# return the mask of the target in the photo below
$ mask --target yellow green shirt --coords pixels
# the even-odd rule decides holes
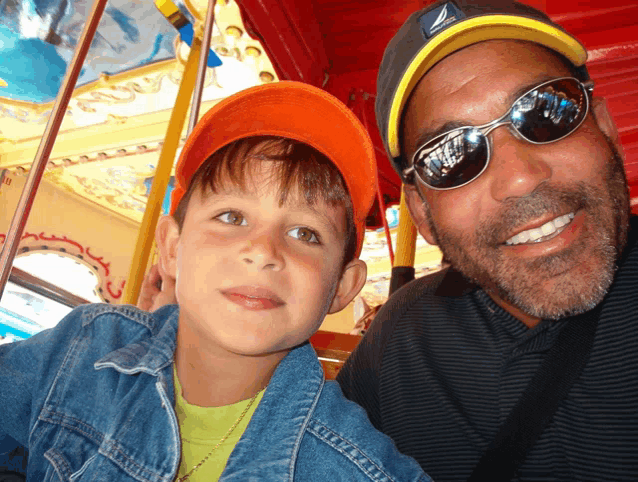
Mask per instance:
[[[178,478],[182,477],[205,458],[235,422],[249,403],[250,399],[241,401],[231,405],[216,407],[203,407],[190,404],[183,398],[181,386],[174,365],[175,409],[180,429],[180,435],[182,446],[180,466],[178,470]],[[218,480],[232,451],[246,428],[265,391],[262,389],[247,413],[226,440],[217,449],[213,451],[208,460],[192,473],[187,480],[191,482],[209,482]]]

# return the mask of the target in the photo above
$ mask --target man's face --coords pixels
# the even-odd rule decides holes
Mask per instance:
[[[506,127],[499,127],[489,135],[492,153],[489,166],[480,177],[463,187],[448,191],[434,191],[416,182],[425,203],[421,202],[416,192],[408,189],[410,209],[421,219],[419,230],[429,241],[439,245],[447,259],[466,276],[476,281],[503,307],[520,318],[556,318],[585,311],[599,303],[611,284],[618,254],[626,242],[629,207],[627,187],[621,159],[590,113],[578,130],[564,139],[551,144],[535,145],[517,137]],[[429,132],[434,132],[446,123],[457,122],[466,125],[482,125],[504,115],[522,90],[552,78],[572,76],[568,68],[551,52],[535,44],[511,41],[488,41],[468,47],[444,59],[420,81],[406,106],[403,125],[403,148],[409,160]],[[570,222],[550,235],[518,244],[508,244],[517,233],[524,240],[531,231],[557,218]]]

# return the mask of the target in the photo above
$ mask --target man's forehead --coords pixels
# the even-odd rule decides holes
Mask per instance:
[[[514,40],[490,40],[466,47],[444,58],[425,74],[415,89],[419,89],[429,91],[440,99],[442,95],[449,94],[463,90],[466,86],[481,83],[490,75],[497,75],[506,74],[511,83],[525,82],[534,77],[540,78],[544,75],[572,75],[559,55],[536,43]],[[484,84],[485,90],[489,89],[490,85]]]
[[[406,106],[404,113],[403,133],[407,146],[415,141],[414,129],[420,130],[419,138],[438,132],[447,125],[487,122],[493,120],[488,116],[502,114],[502,109],[535,84],[554,77],[572,75],[569,69],[560,57],[544,47],[530,42],[510,40],[492,40],[469,46],[443,59],[429,71],[417,84]],[[486,105],[492,108],[494,112],[489,112]]]

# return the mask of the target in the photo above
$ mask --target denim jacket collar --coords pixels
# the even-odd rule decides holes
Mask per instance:
[[[153,318],[144,324],[154,335],[138,343],[132,343],[109,353],[95,362],[94,367],[99,370],[103,368],[110,367],[122,373],[129,375],[142,372],[159,377],[160,371],[173,362],[174,353],[176,348],[176,344],[179,310],[177,305],[168,305],[152,313],[143,313]],[[156,320],[166,320],[162,325],[158,325]],[[131,313],[138,314],[141,312],[137,311]]]
[[[307,342],[293,350],[280,362],[245,432],[233,451],[219,482],[259,480],[260,474],[269,473],[269,480],[292,481],[297,456],[305,430],[314,412],[324,386],[323,370],[310,343]],[[303,371],[305,376],[299,376]]]

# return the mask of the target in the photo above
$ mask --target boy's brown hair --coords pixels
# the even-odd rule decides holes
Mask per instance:
[[[291,194],[302,196],[306,203],[311,206],[320,200],[332,206],[343,205],[346,210],[346,231],[343,266],[356,257],[357,251],[357,235],[353,217],[353,209],[351,199],[341,173],[330,159],[312,147],[300,141],[273,136],[254,136],[237,140],[219,149],[206,159],[193,176],[187,190],[181,199],[172,215],[181,231],[190,199],[196,188],[203,194],[209,191],[215,194],[228,182],[242,189],[247,189],[250,177],[257,165],[262,162],[273,163],[275,167],[273,178],[269,181],[278,185],[279,205],[284,205]]]

